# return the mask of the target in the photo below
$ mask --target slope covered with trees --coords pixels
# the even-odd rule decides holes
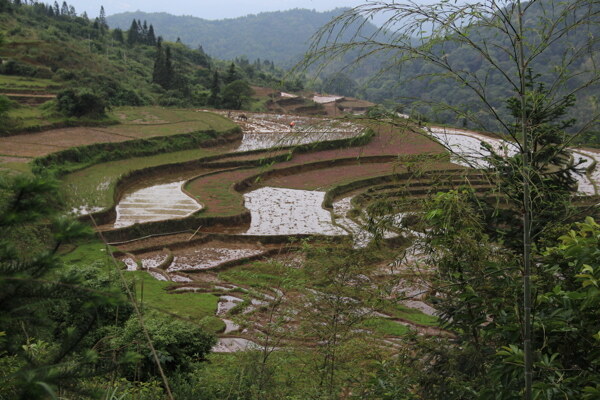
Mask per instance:
[[[107,17],[108,24],[123,29],[128,27],[132,19],[147,20],[168,40],[175,41],[178,37],[184,43],[194,48],[202,47],[207,54],[222,59],[232,59],[243,56],[251,60],[258,59],[266,59],[274,61],[277,65],[290,66],[300,60],[307,48],[311,37],[319,28],[341,13],[344,9],[338,9],[327,12],[319,12],[303,9],[293,9],[295,10],[262,13],[233,19],[217,20],[207,20],[190,16],[176,16],[165,13],[147,13],[139,11],[116,14]],[[369,23],[369,29],[374,32],[376,27]]]
[[[52,100],[40,107],[31,107],[9,102],[3,97],[0,115],[6,122],[0,130],[7,132],[22,129],[39,129],[39,125],[24,123],[20,120],[34,116],[50,121],[73,124],[78,121],[66,121],[70,118],[87,118],[89,122],[102,120],[107,107],[130,105],[135,106],[155,104],[167,106],[220,106],[220,99],[210,99],[215,90],[224,90],[227,83],[220,80],[214,81],[215,72],[224,77],[232,63],[211,58],[200,49],[191,49],[184,44],[164,41],[153,25],[141,20],[129,19],[127,29],[109,29],[102,9],[99,17],[91,21],[85,14],[78,15],[74,7],[64,2],[63,6],[40,3],[3,2],[0,17],[0,31],[2,35],[0,42],[0,95],[5,94],[17,99],[24,98]],[[238,59],[232,64],[238,78],[247,84],[278,87],[284,72],[269,61],[250,63],[245,59]],[[238,101],[229,104],[240,105]]]

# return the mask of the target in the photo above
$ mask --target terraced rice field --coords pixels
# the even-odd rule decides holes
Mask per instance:
[[[491,154],[487,149],[482,148],[481,142],[488,144],[498,155],[511,156],[517,152],[517,148],[515,144],[511,142],[487,136],[479,133],[456,129],[437,127],[432,127],[428,129],[429,133],[447,148],[453,151],[452,162],[457,164],[473,168],[488,168],[490,164],[484,159]],[[600,153],[589,150],[570,148],[576,163],[578,163],[582,172],[574,176],[578,183],[578,192],[584,195],[596,195],[600,194],[597,182],[600,182],[600,168],[594,168],[588,175],[585,171],[600,160]],[[580,158],[581,163],[578,162]]]
[[[245,205],[251,212],[251,226],[244,234],[251,235],[280,235],[303,234],[336,235],[346,235],[347,232],[332,224],[331,214],[321,207],[326,192],[288,189],[269,187],[264,187],[248,193],[244,195]]]
[[[116,208],[116,219],[113,227],[117,228],[132,225],[136,223],[165,220],[185,217],[198,210],[202,209],[202,205],[193,200],[181,190],[184,180],[172,183],[164,184],[145,188],[123,197]]]
[[[121,172],[166,164],[172,158],[193,162],[162,171],[153,170],[152,175],[120,188],[116,206],[116,218],[105,229],[105,234],[121,238],[113,243],[122,253],[120,257],[130,270],[142,269],[160,281],[170,281],[169,292],[214,296],[210,317],[223,320],[224,335],[214,350],[222,352],[238,351],[255,346],[266,319],[265,309],[275,302],[286,304],[292,314],[311,297],[323,295],[301,276],[304,259],[296,241],[310,236],[322,240],[327,237],[334,243],[351,243],[356,248],[365,248],[374,239],[374,233],[364,228],[368,223],[388,219],[390,224],[377,235],[403,243],[422,235],[410,226],[411,219],[428,193],[456,188],[469,182],[482,197],[488,195],[492,187],[474,168],[487,168],[480,143],[484,141],[502,154],[510,155],[514,150],[512,144],[474,132],[432,127],[430,133],[439,143],[428,138],[423,132],[399,131],[389,126],[369,126],[376,132],[369,142],[360,145],[340,144],[333,148],[306,148],[301,151],[287,149],[295,145],[361,137],[367,126],[350,121],[340,121],[284,115],[222,112],[222,117],[230,117],[240,124],[244,132],[241,142],[217,148],[190,151],[185,157],[174,154],[157,156],[152,161],[107,163],[67,176],[66,182],[82,182],[81,174],[95,172],[88,191],[102,193],[103,202],[78,204],[72,206],[110,205]],[[363,308],[368,323],[363,327],[392,337],[413,330],[420,334],[448,334],[436,327],[435,309],[424,296],[396,303],[401,293],[417,293],[422,289],[407,281],[402,281],[379,309]],[[421,257],[415,247],[394,271],[389,260],[382,264],[379,279],[384,280],[406,271],[407,263],[418,263]],[[600,173],[597,167],[579,180],[581,194],[595,194],[600,180]],[[161,125],[160,115],[131,113],[131,124]],[[387,215],[374,215],[364,210],[379,202],[391,205]],[[599,153],[577,150],[588,166],[600,157]],[[443,160],[444,146],[455,152],[450,161]],[[106,180],[98,182],[104,168]]]

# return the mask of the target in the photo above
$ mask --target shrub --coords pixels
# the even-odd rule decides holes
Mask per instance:
[[[67,89],[60,92],[57,97],[58,107],[59,110],[69,116],[80,117],[85,115],[88,116],[104,116],[107,105],[105,99],[96,93],[89,89],[83,88],[85,89]]]
[[[216,342],[215,337],[193,324],[156,312],[150,312],[145,319],[145,327],[152,338],[154,347],[162,365],[163,370],[168,374],[178,370],[183,372],[191,370],[196,362],[204,361],[206,356]],[[155,362],[137,317],[132,317],[126,324],[121,335],[114,340],[118,348],[139,352],[140,360],[138,372],[144,377],[151,377],[157,374]],[[135,370],[128,371],[133,375]]]
[[[13,60],[9,60],[0,65],[0,73],[7,75],[16,75],[21,76],[32,77],[36,76],[38,70],[36,67],[23,63]]]

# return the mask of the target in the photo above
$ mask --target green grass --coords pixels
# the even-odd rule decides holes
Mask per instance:
[[[106,208],[112,206],[115,187],[119,177],[131,171],[170,163],[183,162],[221,153],[224,149],[214,148],[199,148],[195,149],[144,157],[140,157],[98,164],[64,176],[62,180],[62,185],[65,195],[66,205],[70,208],[85,205],[92,207],[101,207]]]
[[[124,135],[142,138],[142,137],[165,136],[202,130],[208,130],[212,129],[218,132],[225,131],[236,127],[236,124],[230,120],[218,114],[190,109],[167,108],[155,106],[149,106],[145,107],[115,107],[109,114],[110,117],[121,122],[121,124],[106,128],[106,130]]]
[[[102,260],[107,268],[114,268],[114,264],[112,263],[112,259],[107,253],[105,244],[97,239],[92,241],[80,244],[73,250],[61,256],[62,260],[67,264],[75,264],[88,265]],[[111,247],[112,251],[116,249]]]
[[[13,90],[45,90],[49,88],[54,88],[57,86],[56,82],[49,79],[42,79],[38,78],[24,77],[12,75],[0,75],[0,90],[8,91],[12,89]]]
[[[204,330],[208,332],[215,333],[219,333],[224,331],[226,327],[225,323],[219,318],[215,316],[205,316],[199,323],[200,327]]]
[[[110,116],[92,119],[84,117],[80,118],[68,117],[56,113],[50,103],[45,103],[39,106],[19,105],[11,108],[8,112],[8,121],[10,121],[8,132],[15,133],[37,131],[47,130],[62,126],[76,126],[80,125],[84,126],[109,125],[118,122]]]
[[[257,261],[229,269],[219,274],[219,278],[234,284],[248,286],[259,289],[269,289],[275,287],[288,288],[303,287],[306,283],[302,270],[291,268],[276,262],[267,262]]]
[[[402,336],[410,332],[410,329],[406,326],[393,321],[388,319],[380,318],[369,318],[363,322],[362,326],[368,329],[370,329],[377,333],[388,336]]]
[[[243,204],[243,196],[231,187],[235,183],[262,170],[254,167],[253,169],[245,169],[221,173],[217,176],[201,177],[186,184],[185,189],[207,206],[203,214],[207,216],[227,216],[239,214],[247,210]]]
[[[425,314],[418,310],[407,307],[399,304],[387,303],[381,311],[385,313],[389,314],[397,318],[403,319],[417,324],[428,326],[437,326],[439,322],[437,317]]]
[[[132,271],[130,272],[125,272],[125,276],[131,279],[135,282],[136,294],[138,302],[145,308],[150,308],[171,313],[193,322],[200,323],[204,318],[214,316],[217,308],[218,297],[211,294],[203,293],[182,293],[172,294],[167,292],[166,288],[172,284],[172,282],[161,281],[157,280],[145,271]],[[208,321],[207,325],[214,327],[217,325]]]
[[[29,164],[25,162],[21,162],[3,161],[0,156],[0,170],[3,170],[7,172],[14,173],[24,173],[28,174],[31,173],[31,168]]]
[[[143,302],[143,307],[171,313],[198,324],[210,332],[219,332],[224,330],[225,326],[223,322],[214,316],[217,308],[218,297],[210,294],[198,293],[169,293],[165,290],[173,282],[160,281],[143,271],[123,271],[125,278],[135,283],[135,292],[138,302]],[[97,240],[79,244],[74,250],[60,256],[66,265],[93,265],[105,269],[115,269],[111,256],[107,256],[105,244]]]

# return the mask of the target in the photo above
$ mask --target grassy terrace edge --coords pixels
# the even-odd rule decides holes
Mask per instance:
[[[206,227],[218,225],[233,226],[250,222],[250,213],[246,211],[236,215],[226,216],[202,216],[203,210],[198,211],[187,217],[176,219],[136,224],[127,227],[104,231],[105,237],[111,241],[129,240],[138,237],[169,231],[173,232],[197,229],[200,224]],[[126,186],[144,177],[166,169],[199,167],[208,162],[231,156],[231,152],[220,155],[211,156],[195,160],[150,167],[133,171],[120,177],[115,186],[114,201],[112,206],[104,210],[91,214],[91,216],[99,225],[108,223],[116,217],[115,207]],[[375,134],[373,130],[367,129],[364,134],[356,137],[319,142],[289,147],[291,154],[333,149],[343,146],[360,146],[369,142]],[[241,155],[272,151],[272,149],[246,151],[234,154]],[[232,161],[227,163],[228,166],[233,166],[239,163],[241,167],[248,167],[248,161]],[[275,161],[284,161],[289,155],[274,156]],[[83,216],[79,218],[83,221],[90,219],[90,216]],[[257,160],[258,163],[272,160]],[[232,187],[236,185],[237,182],[232,182]]]
[[[100,163],[125,159],[133,157],[147,156],[184,150],[194,146],[199,147],[207,147],[240,139],[242,134],[240,126],[221,132],[211,129],[173,135],[130,140],[119,142],[98,143],[89,145],[75,147],[60,151],[36,158],[32,162],[32,171],[37,174],[44,173],[49,173],[60,176]]]

